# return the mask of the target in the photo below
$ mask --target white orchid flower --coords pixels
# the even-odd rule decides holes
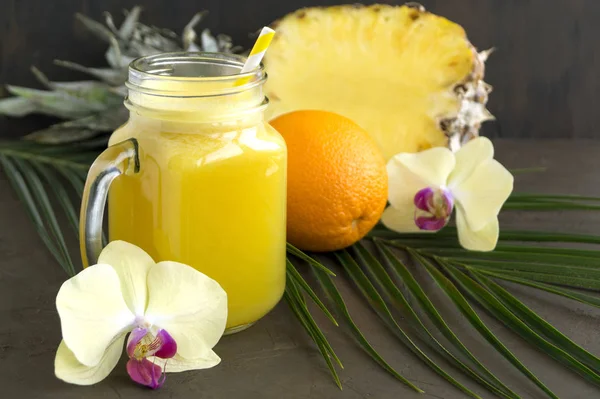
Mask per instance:
[[[159,388],[164,382],[164,373],[209,368],[218,364],[221,360],[212,350],[224,332],[227,316],[227,295],[217,282],[189,266],[174,262],[156,262],[143,250],[131,244],[121,241],[113,241],[101,253],[98,264],[87,268],[64,283],[58,293],[56,303],[61,322],[63,339],[58,349],[55,360],[55,375],[66,382],[81,385],[90,385],[105,379],[116,365],[122,354],[126,336],[130,333],[126,348],[129,359],[126,367],[129,375],[136,382],[154,389]]]
[[[386,227],[399,232],[438,231],[447,224],[454,207],[457,209],[456,222],[460,244],[466,249],[477,251],[492,251],[496,246],[499,234],[498,214],[513,189],[513,177],[510,172],[494,159],[494,149],[490,139],[479,137],[467,143],[456,154],[446,148],[433,148],[416,154],[404,153],[394,156],[387,165],[389,181],[389,201],[391,206],[386,209],[382,217],[382,222]]]

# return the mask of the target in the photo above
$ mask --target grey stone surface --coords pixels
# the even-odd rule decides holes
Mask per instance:
[[[334,327],[321,317],[317,318],[346,367],[339,373],[345,390],[340,391],[333,382],[319,354],[283,302],[257,325],[242,333],[223,338],[215,350],[223,359],[222,364],[210,370],[169,375],[163,390],[152,392],[130,383],[122,361],[108,379],[94,387],[73,387],[56,379],[53,373],[54,353],[60,339],[60,327],[54,304],[55,295],[65,275],[48,254],[4,176],[0,174],[0,398],[189,398],[220,399],[224,398],[267,399],[343,398],[347,399],[428,398],[458,399],[466,396],[436,375],[411,354],[381,325],[341,274],[336,280],[356,321],[376,348],[396,369],[427,392],[421,395],[414,393],[385,373],[360,350],[344,329]],[[575,193],[600,196],[600,142],[569,142],[497,141],[498,158],[510,168],[548,166],[547,173],[517,176],[519,191],[558,193]],[[573,339],[595,354],[600,354],[600,311],[521,287],[509,286],[511,290],[533,309]],[[600,390],[565,369],[480,312],[483,318],[513,352],[563,399],[588,399],[600,397]],[[432,296],[452,327],[489,368],[525,398],[545,398],[544,394],[520,374],[467,325],[440,293]],[[503,226],[593,233],[600,234],[600,213],[510,213],[502,217]],[[455,376],[486,398],[492,396],[440,361]],[[430,282],[424,281],[430,292],[436,292]]]

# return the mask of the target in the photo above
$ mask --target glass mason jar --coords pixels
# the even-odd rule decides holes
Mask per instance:
[[[170,260],[188,264],[219,282],[228,295],[227,333],[239,331],[251,325],[271,310],[281,298],[285,287],[286,223],[286,175],[287,151],[283,138],[264,121],[263,114],[268,102],[261,89],[267,77],[262,67],[248,73],[240,74],[245,58],[236,55],[213,53],[170,53],[139,58],[130,65],[127,85],[129,92],[125,104],[130,111],[129,121],[111,135],[108,149],[96,160],[89,172],[83,199],[80,234],[84,264],[95,264],[102,247],[101,228],[105,203],[108,194],[109,240],[125,240],[144,249],[157,261]]]

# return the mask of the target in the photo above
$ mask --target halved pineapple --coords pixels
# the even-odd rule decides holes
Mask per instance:
[[[323,8],[305,8],[290,14],[275,23],[276,35],[267,53],[264,62],[270,77],[264,89],[271,102],[267,117],[273,118],[283,113],[301,109],[316,109],[336,112],[352,119],[370,132],[387,158],[401,152],[414,152],[435,146],[448,146],[455,150],[465,141],[477,135],[482,122],[493,118],[485,107],[491,88],[483,81],[484,65],[488,52],[478,53],[470,43],[462,27],[446,19],[427,12],[420,6],[405,6],[397,7],[386,5],[360,6],[348,5]]]

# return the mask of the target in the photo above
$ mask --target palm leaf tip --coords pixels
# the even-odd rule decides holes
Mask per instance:
[[[302,301],[297,297],[287,288],[284,294],[284,298],[292,311],[298,320],[315,344],[323,357],[330,372],[336,384],[340,390],[343,389],[341,381],[333,363],[332,364],[331,355],[332,351],[320,332],[310,313],[306,314],[302,309]]]
[[[330,275],[319,269],[315,269],[314,272],[321,285],[328,295],[332,300],[348,325],[352,333],[357,340],[359,344],[366,353],[390,374],[413,390],[419,393],[425,392],[400,374],[383,359],[367,340],[356,324],[351,316],[347,307],[340,293],[332,280]]]
[[[336,320],[322,301],[318,297],[314,291],[310,286],[304,279],[296,269],[292,262],[287,258],[287,271],[289,279],[295,281],[299,286],[312,300],[321,310],[325,315],[335,326],[340,326]]]

